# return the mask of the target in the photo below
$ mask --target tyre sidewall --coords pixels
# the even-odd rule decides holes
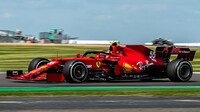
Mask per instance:
[[[63,73],[66,81],[69,82],[73,82],[80,83],[86,81],[88,74],[88,70],[85,64],[81,61],[76,60],[73,60],[66,62],[63,69]],[[84,69],[85,73],[84,72],[85,76],[84,74],[83,78],[79,79],[77,79],[74,75],[73,71],[74,69],[77,65],[81,65]]]
[[[178,68],[177,66],[177,75],[180,80],[181,81],[185,81],[183,82],[189,81],[192,76],[192,72],[193,72],[191,65],[188,61],[181,61],[179,64]],[[185,78],[181,77],[180,73],[179,70],[180,72],[180,67],[185,64],[188,65],[190,69],[190,73],[187,78]]]

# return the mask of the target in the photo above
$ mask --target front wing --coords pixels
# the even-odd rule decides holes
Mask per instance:
[[[9,70],[8,72],[7,70],[7,74],[6,78],[16,79],[21,80],[26,80],[41,81],[43,80],[48,81],[61,81],[59,82],[65,81],[65,78],[63,74],[61,73],[42,73],[36,77],[31,79],[28,79],[23,76],[27,73],[25,73],[21,70]]]

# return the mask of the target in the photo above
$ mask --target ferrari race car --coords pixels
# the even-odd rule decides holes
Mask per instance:
[[[85,52],[82,56],[79,54],[74,58],[61,58],[49,60],[44,58],[36,58],[31,61],[28,68],[28,73],[23,74],[23,72],[18,70],[11,71],[7,71],[7,76],[8,78],[24,80],[36,80],[59,81],[64,81],[72,83],[73,82],[78,83],[83,82],[87,80],[99,80],[103,81],[131,79],[137,79],[149,81],[156,78],[168,78],[172,81],[180,82],[184,82],[189,81],[192,76],[193,72],[192,66],[189,61],[193,60],[196,51],[192,51],[188,48],[164,47],[157,47],[155,51],[148,48],[142,45],[131,45],[121,46],[117,45],[117,42],[113,42],[108,51],[96,51],[90,50]],[[170,62],[170,56],[174,54],[178,55],[176,59]]]

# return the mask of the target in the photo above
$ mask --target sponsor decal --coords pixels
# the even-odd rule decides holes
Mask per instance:
[[[142,62],[141,61],[136,64],[137,65],[138,65],[140,70],[144,70],[150,66],[155,65],[153,63],[149,63],[148,59],[147,61],[146,59],[146,64],[142,64],[144,63]]]
[[[18,76],[19,75],[18,71],[12,71],[13,76]]]
[[[86,64],[87,68],[92,68],[92,65],[87,65]]]
[[[141,75],[129,75],[125,74],[121,76],[124,78],[138,78],[147,77],[148,75],[147,74]]]
[[[190,53],[190,51],[181,51],[181,53]]]
[[[180,51],[177,53],[186,53],[186,54],[191,52],[189,51]]]
[[[125,72],[132,72],[132,68],[133,70],[132,66],[127,63],[124,63],[123,66]]]
[[[98,62],[97,60],[96,65],[98,68],[101,66],[101,62],[99,61]]]
[[[116,59],[120,59],[120,57],[111,56],[110,58]]]

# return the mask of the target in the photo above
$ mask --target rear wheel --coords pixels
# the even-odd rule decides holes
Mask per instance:
[[[63,73],[66,81],[72,83],[74,83],[72,82],[78,83],[86,81],[86,80],[88,76],[88,70],[85,64],[81,61],[76,60],[73,60],[66,62],[63,69]]]
[[[168,76],[171,81],[178,82],[185,82],[189,81],[192,76],[193,72],[191,64],[187,61],[179,59],[175,59],[177,60],[174,60],[168,64],[166,71]]]
[[[28,69],[28,73],[29,72],[37,68],[39,68],[39,67],[44,65],[50,62],[48,59],[39,57],[34,59],[30,62]]]

